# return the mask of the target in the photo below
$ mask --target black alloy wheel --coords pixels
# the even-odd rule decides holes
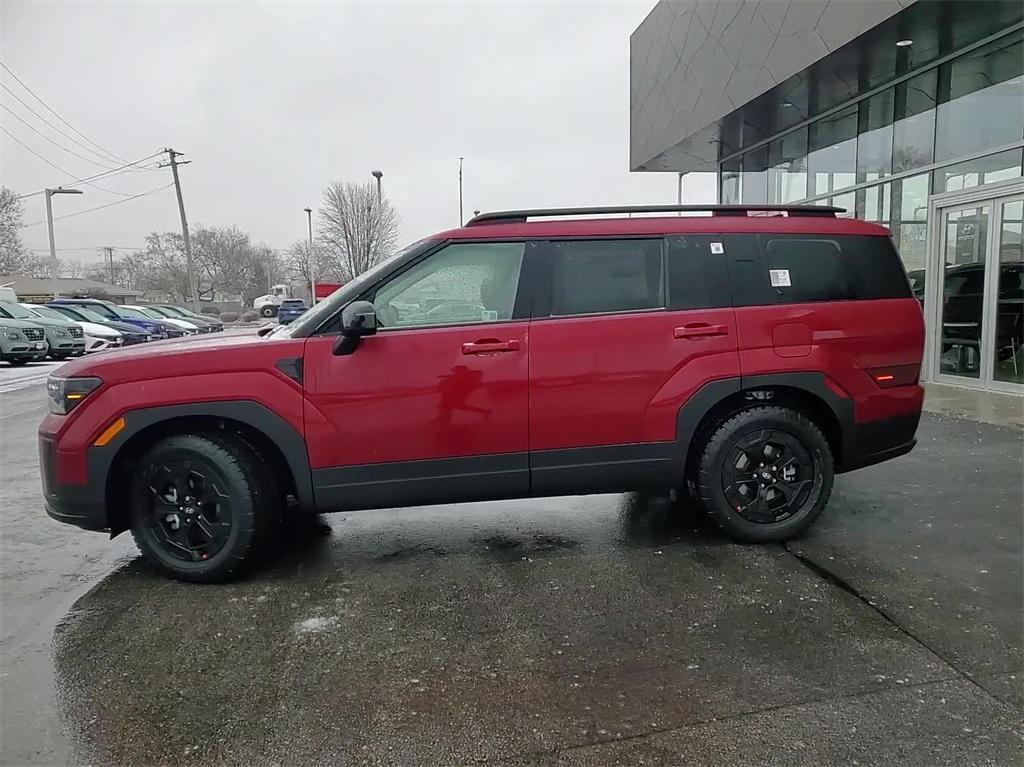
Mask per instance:
[[[801,412],[783,406],[769,405],[752,407],[734,414],[715,426],[700,447],[693,474],[695,488],[705,511],[729,535],[741,541],[757,542],[786,540],[802,533],[820,514],[830,498],[834,476],[833,458],[829,443],[817,425]]]
[[[181,459],[166,461],[151,468],[148,484],[152,495],[149,517],[149,523],[158,539],[162,540],[168,553],[187,562],[196,562],[208,559],[222,550],[228,539],[232,527],[231,500],[226,490],[228,484],[214,467],[201,459]]]

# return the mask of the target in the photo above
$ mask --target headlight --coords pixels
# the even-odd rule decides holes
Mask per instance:
[[[90,393],[102,384],[102,380],[92,377],[74,378],[68,378],[52,375],[47,378],[48,404],[50,412],[56,414],[67,414],[76,406]]]
[[[67,336],[67,332],[63,330],[58,329],[54,329],[53,332],[54,336],[59,337],[65,337]]]
[[[16,331],[11,329],[4,328],[3,331],[5,337],[12,340],[17,340],[21,338],[20,334]]]

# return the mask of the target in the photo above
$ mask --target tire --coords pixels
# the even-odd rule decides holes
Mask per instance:
[[[277,315],[276,307],[271,305],[267,305],[260,309],[260,315],[265,318],[271,318]]]
[[[50,358],[56,361],[62,361],[67,359],[72,355],[69,353],[50,353]]]
[[[833,455],[827,441],[819,428],[800,412],[781,406],[758,406],[734,414],[714,429],[699,453],[694,480],[700,504],[712,520],[731,537],[744,542],[784,541],[801,534],[821,514],[831,494],[834,477]]]
[[[264,461],[244,442],[225,435],[199,434],[167,437],[151,447],[140,462],[131,490],[131,530],[137,546],[151,564],[166,575],[179,580],[203,583],[224,581],[236,575],[263,555],[275,539],[280,515],[280,500],[275,479]],[[197,500],[191,501],[188,492],[195,492]]]
[[[29,358],[18,358],[16,359],[11,359],[7,360],[8,364],[15,367],[25,366],[30,360]]]

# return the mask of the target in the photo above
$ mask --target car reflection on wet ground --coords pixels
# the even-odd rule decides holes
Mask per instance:
[[[636,495],[530,500],[328,516],[332,535],[288,540],[272,565],[237,583],[203,587],[167,581],[131,556],[72,604],[52,635],[56,705],[76,763],[109,764],[641,764],[1010,764],[1020,759],[1021,655],[1021,431],[926,414],[920,448],[906,458],[838,479],[834,501],[810,536],[786,546],[738,546],[666,498]],[[15,755],[5,720],[5,752]]]

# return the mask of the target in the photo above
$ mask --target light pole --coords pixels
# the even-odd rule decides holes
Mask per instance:
[[[463,162],[464,158],[460,155],[459,160],[459,216],[460,228],[463,224]]]
[[[309,206],[303,209],[307,213],[308,233],[308,245],[310,269],[311,299],[311,306],[316,304],[316,267],[313,246],[313,241],[311,217],[312,210]]]
[[[51,197],[56,194],[82,194],[81,190],[59,188],[53,189],[47,188],[44,190],[45,196],[45,204],[48,233],[50,257],[50,265],[53,294],[54,299],[59,298],[58,265],[56,254],[54,235]]]
[[[377,203],[378,209],[381,207],[382,197],[381,187],[382,171],[378,170],[374,170],[370,173],[376,180]]]

